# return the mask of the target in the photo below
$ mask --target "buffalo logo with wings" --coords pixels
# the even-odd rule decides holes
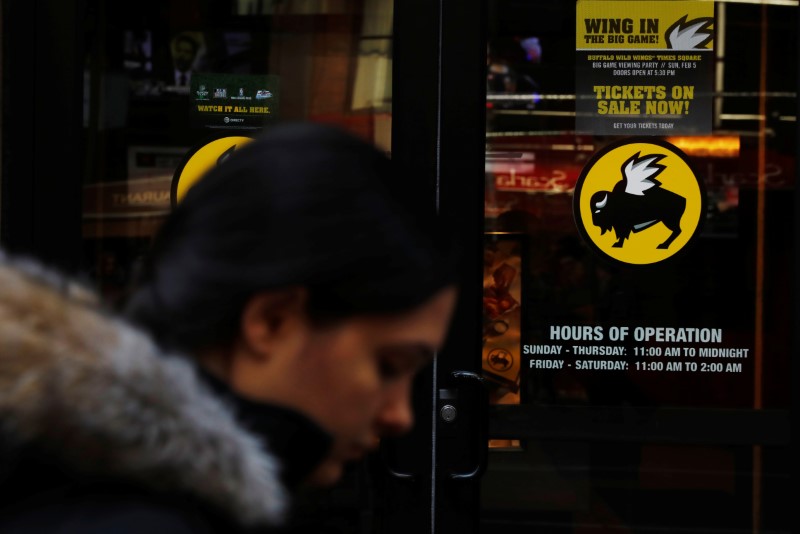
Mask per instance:
[[[705,194],[685,155],[675,146],[663,141],[649,139],[624,141],[608,147],[593,158],[583,171],[575,188],[574,207],[576,221],[583,236],[598,251],[615,261],[639,265],[657,263],[671,257],[686,246],[699,231],[705,209]]]

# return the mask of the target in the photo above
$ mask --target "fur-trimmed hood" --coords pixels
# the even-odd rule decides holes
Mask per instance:
[[[277,461],[264,448],[260,440],[237,423],[232,410],[200,381],[193,367],[181,358],[163,354],[146,335],[100,308],[91,292],[31,262],[12,261],[0,254],[0,431],[18,444],[51,445],[66,465],[89,474],[113,475],[161,491],[187,493],[213,505],[247,526],[279,523],[285,510],[286,495],[279,478]]]

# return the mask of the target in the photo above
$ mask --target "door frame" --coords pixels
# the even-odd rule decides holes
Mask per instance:
[[[3,142],[0,220],[0,243],[10,252],[37,257],[49,264],[67,271],[77,270],[81,261],[81,190],[84,162],[81,130],[83,107],[83,69],[85,6],[82,0],[63,2],[56,0],[3,0],[2,5],[2,118],[2,138]]]
[[[393,504],[382,512],[381,530],[388,534],[415,532],[457,532],[465,534],[478,531],[481,462],[485,460],[485,427],[483,397],[476,386],[452,375],[456,371],[479,375],[481,364],[480,341],[484,182],[486,49],[486,0],[435,1],[396,0],[394,10],[393,89],[393,127],[392,158],[400,164],[424,171],[423,184],[411,186],[428,198],[446,225],[456,228],[461,268],[459,298],[449,337],[430,369],[419,378],[415,391],[416,424],[410,436],[384,445],[403,469],[391,469],[385,481],[385,500]],[[439,414],[445,404],[455,405],[458,414],[455,422],[446,422]]]

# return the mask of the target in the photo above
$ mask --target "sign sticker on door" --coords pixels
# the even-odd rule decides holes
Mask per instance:
[[[576,185],[573,201],[573,211],[577,226],[587,243],[601,255],[615,262],[630,265],[649,265],[664,261],[686,248],[700,232],[705,211],[706,197],[703,185],[698,179],[685,154],[672,144],[651,138],[635,138],[614,143],[595,155],[584,168]]]
[[[186,155],[183,162],[175,171],[171,187],[171,204],[174,208],[181,201],[188,191],[201,177],[215,166],[225,161],[235,150],[252,141],[253,137],[241,136],[225,136],[211,141],[193,149]]]
[[[659,135],[681,133],[694,135],[711,131],[715,26],[714,2],[699,0],[644,1],[579,0],[577,4],[576,33],[576,130],[599,135]]]

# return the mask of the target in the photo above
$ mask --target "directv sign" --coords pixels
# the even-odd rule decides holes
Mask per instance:
[[[219,129],[259,129],[278,116],[279,106],[279,81],[278,76],[252,75],[205,74],[197,73],[192,78],[190,95],[192,123],[196,127]]]

